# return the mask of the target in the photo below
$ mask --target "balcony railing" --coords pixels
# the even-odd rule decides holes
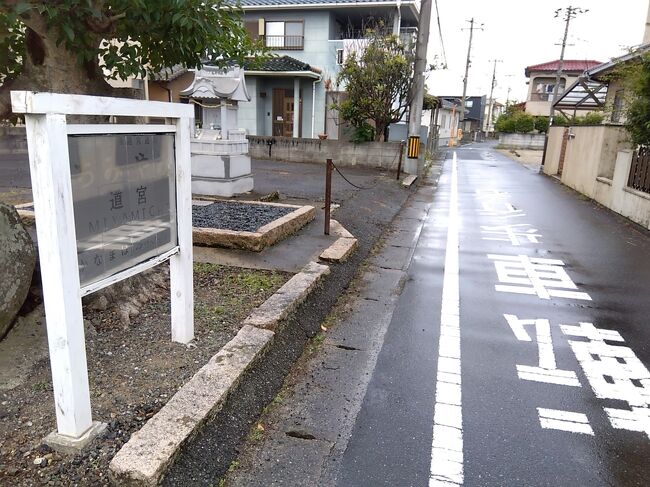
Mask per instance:
[[[263,36],[265,46],[272,49],[285,50],[303,50],[304,46],[304,36],[300,35],[291,35],[287,36],[273,35]]]
[[[535,93],[531,93],[531,96],[530,101],[550,101],[552,98],[552,93],[541,93],[533,92]]]

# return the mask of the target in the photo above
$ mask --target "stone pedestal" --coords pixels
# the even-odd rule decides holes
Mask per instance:
[[[252,191],[254,186],[251,170],[251,161],[248,152],[248,143],[243,132],[237,131],[230,131],[228,140],[209,140],[209,133],[203,132],[199,137],[193,138],[191,142],[192,162],[192,190],[194,194],[230,197],[235,195]]]

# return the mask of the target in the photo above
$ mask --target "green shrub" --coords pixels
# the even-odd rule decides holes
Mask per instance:
[[[539,117],[535,117],[534,124],[534,128],[540,133],[545,133],[548,131],[549,125],[549,117],[543,116],[537,116]]]
[[[497,132],[506,133],[530,133],[534,128],[534,119],[532,116],[521,111],[511,111],[510,113],[502,114],[497,120],[495,127]]]
[[[515,133],[515,123],[513,117],[506,114],[501,114],[498,118],[495,125],[495,131],[502,133]]]
[[[533,131],[535,122],[533,116],[528,114],[522,113],[515,118],[515,131],[518,133],[528,133]]]
[[[351,141],[356,144],[375,140],[375,130],[373,126],[366,122],[364,122],[359,126],[354,128],[353,134],[351,138]]]

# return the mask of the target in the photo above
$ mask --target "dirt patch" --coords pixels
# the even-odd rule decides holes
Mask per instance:
[[[497,149],[498,152],[518,162],[527,168],[538,173],[541,165],[543,154],[543,150],[525,150]]]
[[[126,329],[115,311],[85,310],[87,354],[93,418],[108,423],[107,433],[86,451],[73,457],[63,456],[42,445],[41,441],[55,426],[49,359],[40,360],[22,385],[0,394],[0,485],[24,486],[41,485],[64,486],[87,486],[108,485],[107,467],[113,456],[135,431],[160,409],[177,390],[226,343],[237,333],[245,317],[291,277],[288,273],[244,269],[196,263],[194,276],[195,296],[195,341],[189,346],[170,342],[170,308],[168,295],[163,295],[147,304]]]

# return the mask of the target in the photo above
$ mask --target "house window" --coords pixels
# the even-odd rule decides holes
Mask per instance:
[[[336,61],[337,65],[343,65],[344,61],[344,50],[342,49],[337,49],[336,52]]]
[[[473,100],[466,100],[465,103],[465,107],[468,108],[472,108],[473,106]]]
[[[265,45],[270,48],[276,49],[295,50],[302,50],[304,45],[304,25],[303,21],[267,21],[265,25]]]
[[[615,123],[620,123],[622,118],[623,105],[624,95],[624,90],[621,89],[616,91],[613,103],[612,115],[611,116],[611,121]]]

